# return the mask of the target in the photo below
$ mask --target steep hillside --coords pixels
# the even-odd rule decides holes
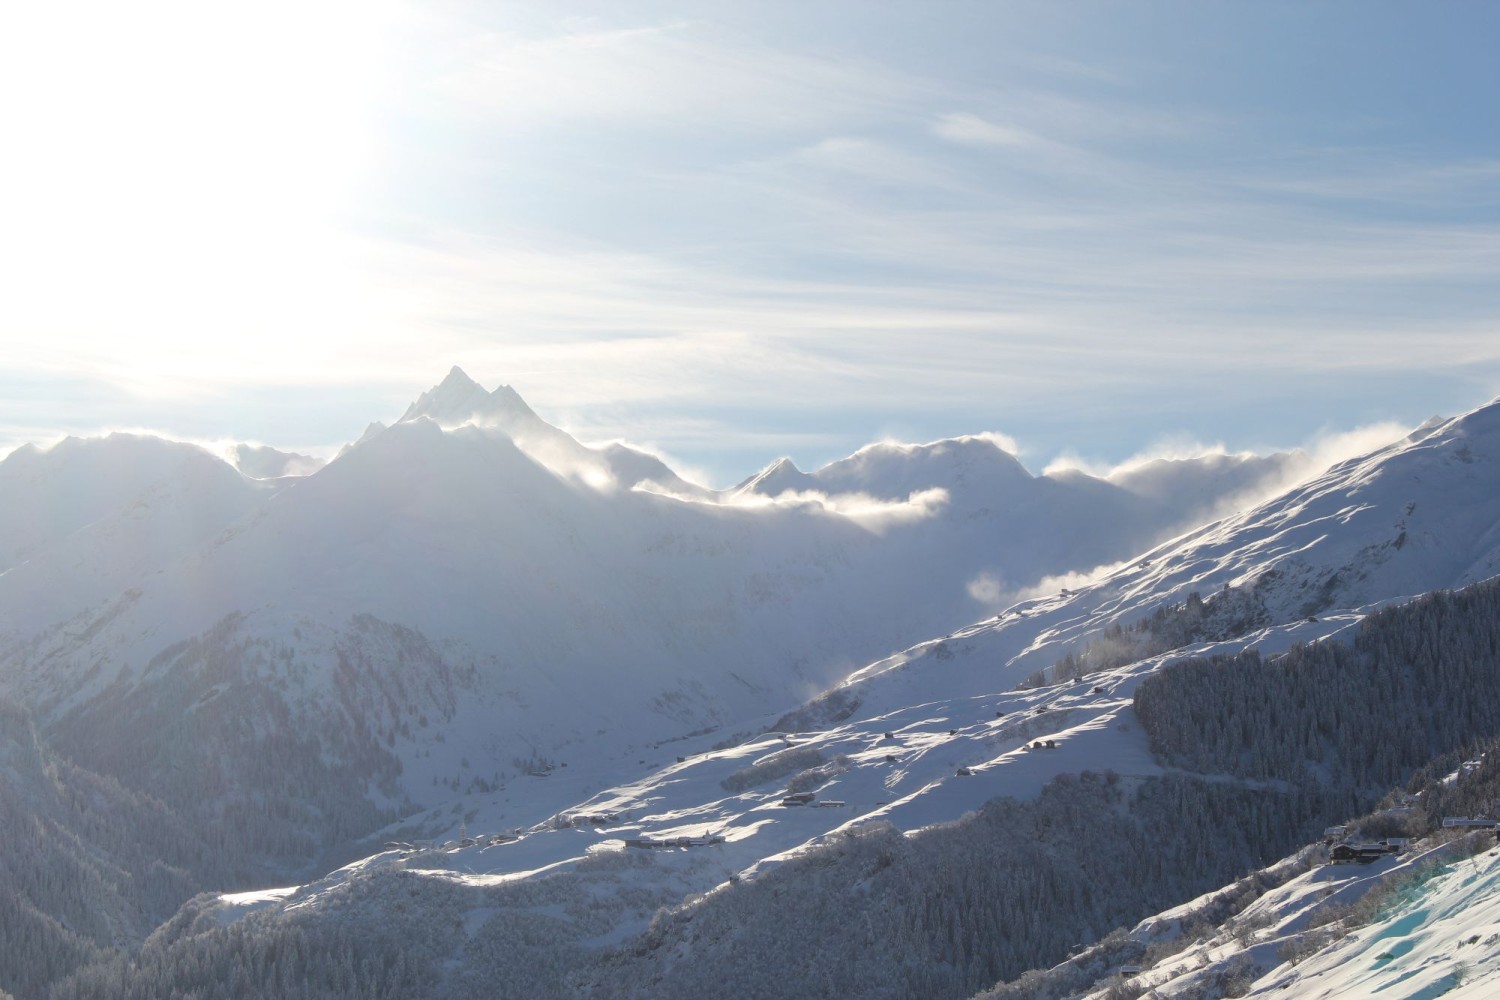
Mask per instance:
[[[17,572],[14,608],[44,602],[52,628],[18,630],[7,651],[0,687],[33,707],[62,752],[209,823],[230,820],[239,849],[300,871],[338,859],[353,836],[467,793],[483,793],[551,774],[553,785],[595,791],[626,775],[665,741],[710,733],[719,741],[741,721],[781,712],[869,660],[974,619],[1007,585],[1120,558],[1173,529],[1184,510],[1081,475],[1033,478],[989,437],[905,447],[879,445],[825,471],[825,486],[848,492],[776,498],[716,497],[682,483],[656,458],[620,445],[588,448],[539,418],[509,386],[488,392],[455,369],[390,427],[377,427],[316,473],[254,484],[220,462],[158,488],[164,497],[209,495],[198,479],[237,489],[199,532],[188,499],[133,506],[184,530],[171,546],[108,516],[67,534],[87,595]],[[141,558],[115,560],[131,572],[82,572],[108,562],[133,539]],[[1243,478],[1217,470],[1227,489],[1240,490]]]
[[[293,955],[326,956],[331,968],[361,968],[367,977],[346,988],[318,960],[319,996],[352,996],[350,989],[403,990],[408,997],[697,997],[715,989],[768,997],[966,997],[989,983],[1062,958],[1074,943],[1102,942],[1054,981],[1028,973],[999,996],[1074,996],[1121,964],[1145,964],[1148,948],[1185,922],[1221,922],[1270,885],[1289,884],[1296,871],[1244,880],[1193,911],[1158,919],[1135,934],[1108,933],[1270,863],[1376,799],[1431,758],[1397,739],[1406,722],[1383,711],[1359,710],[1353,728],[1395,751],[1372,762],[1360,743],[1335,740],[1314,774],[1246,778],[1213,757],[1183,766],[1150,755],[1187,725],[1207,745],[1220,729],[1258,731],[1252,719],[1193,716],[1203,693],[1169,683],[1161,697],[1176,699],[1172,725],[1131,716],[1119,696],[1157,681],[1149,662],[1109,676],[1110,692],[999,692],[984,700],[912,706],[910,718],[879,718],[697,754],[525,828],[496,830],[479,796],[450,818],[470,835],[444,844],[400,844],[306,886],[196,900],[130,967],[111,962],[79,978],[70,997],[117,976],[122,996],[149,996],[172,987],[222,995],[228,969],[266,970],[239,981],[243,996],[271,995],[281,977],[300,974]],[[1458,594],[1433,596],[1366,618],[1354,645],[1374,689],[1410,672],[1452,679],[1420,687],[1422,713],[1453,722],[1434,730],[1432,747],[1455,761],[1499,727],[1493,710],[1468,717],[1462,706],[1500,704],[1500,674],[1494,655],[1500,580]],[[1349,659],[1345,642],[1326,640],[1269,661],[1285,677],[1248,675],[1236,660],[1178,662],[1226,691],[1247,684],[1278,694],[1292,677],[1338,669]],[[1473,803],[1494,780],[1475,770],[1451,792],[1441,776],[1415,783],[1421,806],[1362,820],[1360,833],[1382,837]],[[1337,699],[1308,697],[1283,711],[1289,730],[1332,731],[1352,710]],[[1224,984],[1244,978],[1238,966],[1223,975],[1186,976],[1187,996],[1225,996]],[[1029,698],[1045,712],[970,721],[995,705],[1016,710]],[[1112,701],[1127,712],[1078,724],[1092,699],[1095,713]],[[1207,964],[1190,958],[1161,961],[1178,978]],[[1272,761],[1279,741],[1274,730],[1250,747]],[[1267,924],[1227,932],[1243,944]],[[1276,934],[1279,949],[1296,926]]]
[[[23,998],[42,997],[49,983],[118,947],[138,948],[148,934],[198,888],[230,878],[210,843],[191,834],[163,804],[61,759],[42,743],[28,715],[17,706],[0,700],[0,865],[0,989]]]
[[[715,745],[709,735],[682,741],[642,760],[660,769],[589,797],[586,778],[553,774],[526,788],[472,795],[388,835],[401,840],[448,836],[446,845],[398,846],[323,881],[271,897],[225,897],[222,913],[254,912],[232,943],[233,954],[255,954],[257,934],[283,935],[295,924],[327,934],[316,913],[367,924],[405,892],[422,921],[458,908],[468,932],[405,953],[412,966],[430,970],[430,996],[469,996],[500,980],[540,996],[701,996],[703,979],[769,995],[962,996],[1134,918],[1270,860],[1374,799],[1430,756],[1495,733],[1500,690],[1494,655],[1500,582],[1425,598],[1372,615],[1366,610],[1305,613],[1285,571],[1292,561],[1391,553],[1369,566],[1400,565],[1408,546],[1381,545],[1381,520],[1361,517],[1393,482],[1410,491],[1409,462],[1437,471],[1422,498],[1433,500],[1431,551],[1482,552],[1489,525],[1472,508],[1493,496],[1473,485],[1483,410],[1336,471],[1322,481],[1187,539],[1092,589],[1022,607],[996,620],[921,646],[902,662],[881,663],[766,732]],[[1017,690],[1019,668],[981,655],[1000,636],[1033,659],[1055,659],[1092,634],[1111,637],[1104,611],[1067,629],[1064,608],[1093,601],[1190,641],[1171,653],[1100,668],[1085,680]],[[1134,573],[1155,571],[1170,601],[1193,566],[1240,566],[1250,552],[1270,553],[1270,563],[1250,581],[1147,617],[1144,590],[1107,605]],[[1432,567],[1462,574],[1472,562],[1422,558],[1393,594],[1376,591],[1383,576],[1366,572],[1367,596],[1393,598]],[[183,956],[230,946],[230,938],[173,939]],[[1385,709],[1395,699],[1433,723],[1418,731]],[[787,975],[771,986],[763,979],[768,954]],[[1150,643],[1151,633],[1119,631],[1117,644]],[[686,898],[668,917],[652,917],[663,904]],[[1448,449],[1465,449],[1471,461],[1445,461]],[[817,959],[832,953],[848,957],[835,969]],[[518,950],[517,933],[542,928]]]
[[[545,426],[509,389],[488,394],[454,372],[391,428],[376,427],[322,470],[281,486],[204,545],[113,600],[10,648],[5,683],[37,709],[45,734],[66,757],[156,797],[246,867],[293,882],[361,853],[372,856],[306,885],[197,901],[156,938],[132,989],[154,990],[183,963],[294,974],[263,951],[271,943],[352,964],[321,995],[485,995],[499,979],[536,995],[633,995],[648,981],[684,996],[702,991],[681,954],[733,954],[736,934],[700,932],[767,905],[817,923],[819,902],[879,896],[883,919],[920,929],[922,959],[894,973],[883,923],[806,931],[797,920],[763,929],[788,964],[832,948],[864,956],[862,974],[918,995],[961,996],[1121,921],[1265,861],[1439,744],[1468,730],[1437,729],[1330,787],[1301,785],[1306,773],[1173,759],[1158,721],[1132,709],[1169,663],[1197,654],[1276,656],[1304,642],[1356,649],[1373,606],[1477,578],[1496,566],[1500,407],[1439,423],[1252,508],[1164,543],[1100,579],[954,630],[979,602],[976,582],[1080,569],[1136,531],[1154,537],[1174,514],[1143,482],[1219,482],[1242,489],[1241,467],[1157,470],[1127,487],[1074,473],[1033,478],[989,437],[866,450],[807,491],[697,498],[625,474],[621,449],[590,449]],[[1161,841],[1184,815],[1235,817],[1243,835],[1213,842],[1212,823],[1193,825],[1194,865],[1135,874],[1154,894],[1093,893],[1086,849],[1054,886],[1026,882],[1091,819],[1150,867],[1141,828]],[[1015,899],[984,890],[958,907],[922,913],[922,885],[964,879],[962,856],[984,855],[1034,902],[1056,889],[1067,901],[1013,953],[987,952],[990,930],[1014,920]],[[942,635],[873,662],[789,713],[837,675],[924,635]],[[1033,829],[1040,853],[1005,841],[1016,828]]]

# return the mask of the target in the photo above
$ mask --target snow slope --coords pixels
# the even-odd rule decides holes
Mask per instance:
[[[1239,622],[1259,626],[1321,616],[1330,609],[1355,607],[1469,583],[1500,573],[1500,403],[1492,403],[1459,417],[1426,426],[1401,441],[1342,464],[1257,506],[1192,531],[1159,546],[1092,583],[1016,605],[999,616],[918,646],[854,672],[824,703],[827,711],[860,702],[866,711],[879,711],[936,695],[963,692],[982,671],[994,686],[1010,685],[1105,636],[1112,626],[1136,622],[1163,604],[1183,602],[1194,592],[1204,597],[1210,625],[1217,612],[1227,628]]]
[[[456,888],[447,898],[473,933],[489,925],[495,890],[516,886],[522,917],[569,917],[557,931],[566,946],[593,950],[643,930],[659,907],[764,873],[826,840],[870,827],[912,831],[956,818],[998,796],[1032,798],[1056,775],[1109,768],[1127,779],[1162,774],[1129,707],[1139,682],[1175,657],[1337,638],[1378,605],[1500,572],[1500,404],[1436,424],[1243,511],[1160,544],[1091,582],[1076,583],[972,625],[977,581],[1036,580],[1118,558],[1183,516],[1265,481],[1251,464],[1211,462],[1137,470],[1109,482],[1074,473],[1033,477],[991,437],[871,448],[808,476],[784,462],[726,496],[690,488],[651,456],[620,446],[589,448],[543,422],[507,387],[487,393],[456,370],[390,427],[377,426],[317,473],[266,485],[157,443],[125,475],[64,457],[127,454],[129,440],[23,455],[0,465],[0,497],[15,512],[3,587],[10,629],[0,686],[36,709],[45,737],[83,768],[112,775],[179,811],[185,826],[280,860],[345,859],[356,837],[366,858],[299,887],[268,864],[267,891],[222,896],[219,921],[334,912],[353,886],[397,902],[414,879]],[[1195,608],[1190,641],[1097,670],[1079,682],[1021,690],[1022,678],[1094,643],[1129,651],[1138,634],[1122,630],[1169,604]],[[189,530],[157,541],[132,521]],[[83,481],[108,484],[127,500],[90,494]],[[74,567],[56,581],[35,574],[59,565]]]
[[[1381,919],[1294,966],[1280,965],[1257,982],[1248,996],[1353,998],[1383,995],[1460,1000],[1485,1000],[1500,993],[1500,852],[1493,847],[1481,855],[1457,862],[1432,859],[1438,866],[1429,874],[1414,874],[1420,881],[1393,901]],[[1405,864],[1409,869],[1425,859],[1420,857]]]
[[[347,763],[383,809],[422,805],[572,766],[603,788],[602,769],[636,761],[661,741],[711,731],[795,705],[864,662],[975,618],[1007,580],[1030,581],[1120,558],[1174,529],[1189,508],[1141,496],[1088,476],[1032,477],[990,438],[872,448],[826,471],[821,486],[845,492],[781,498],[720,497],[683,482],[654,457],[618,444],[591,449],[539,418],[509,386],[486,392],[456,368],[389,428],[377,425],[324,469],[259,488],[221,463],[211,473],[240,491],[177,546],[102,519],[69,537],[80,586],[69,589],[32,577],[12,607],[42,606],[16,624],[0,686],[34,706],[68,751],[103,769],[130,758],[131,731],[158,731],[190,709],[202,733],[118,776],[165,794],[182,767],[171,755],[213,760],[233,789],[235,762],[275,739],[318,733],[320,758]],[[234,703],[266,705],[271,717],[222,732],[206,721]],[[187,524],[185,502],[148,504],[162,524]],[[1200,481],[1239,491],[1243,476],[1207,466]],[[158,563],[120,556],[132,539]]]
[[[274,484],[255,483],[200,447],[137,435],[116,434],[96,439],[68,438],[47,449],[21,447],[0,463],[0,635],[25,636],[113,596],[206,543],[276,489]]]
[[[1272,654],[1300,641],[1327,640],[1355,627],[1376,605],[1483,576],[1495,565],[1500,406],[1492,405],[1418,433],[1249,510],[1169,542],[1093,585],[1015,606],[1001,616],[926,642],[855,672],[844,684],[778,721],[773,713],[740,721],[741,739],[725,741],[721,732],[641,745],[639,759],[604,762],[588,775],[554,770],[500,790],[457,798],[381,835],[405,846],[376,856],[362,872],[415,870],[480,889],[546,874],[571,874],[611,915],[608,934],[580,937],[579,946],[617,941],[642,928],[662,899],[757,875],[828,837],[871,823],[888,823],[905,832],[953,819],[997,796],[1032,797],[1057,774],[1109,768],[1128,778],[1160,774],[1129,708],[1136,684],[1173,658],[1254,648]],[[1199,589],[1208,595],[1204,620],[1213,624],[1220,602],[1234,610],[1220,624],[1253,621],[1244,631],[1097,672],[1078,682],[1020,691],[1015,682],[1066,652]],[[287,906],[311,906],[345,879],[339,875],[288,895]],[[801,805],[786,799],[795,791],[813,792],[814,801]],[[650,856],[646,868],[629,859]]]
[[[1111,989],[1154,990],[1161,997],[1223,995],[1227,983],[1236,982],[1232,995],[1310,1000],[1384,996],[1486,1000],[1500,990],[1500,851],[1487,831],[1462,844],[1426,842],[1370,864],[1327,864],[1322,849],[1314,846],[1270,869],[1312,867],[1262,895],[1238,914],[1164,959],[1115,973],[1102,988],[1077,994],[1090,1000],[1107,1000]],[[1129,935],[1141,943],[1173,938],[1233,888],[1226,887],[1142,922]],[[1363,901],[1371,910],[1367,921],[1345,915]]]
[[[215,914],[218,923],[268,909],[307,919],[339,920],[352,891],[369,907],[401,907],[413,895],[412,877],[463,890],[442,893],[444,916],[478,933],[498,914],[544,922],[559,956],[621,944],[645,930],[661,907],[761,876],[820,845],[888,824],[905,833],[955,819],[1002,795],[1030,800],[1058,774],[1109,769],[1127,780],[1162,775],[1130,710],[1133,689],[1162,662],[1153,660],[1094,675],[1085,683],[1026,691],[977,689],[969,696],[932,700],[807,731],[772,730],[720,747],[707,735],[648,748],[638,766],[607,770],[619,783],[593,794],[587,775],[556,771],[489,793],[464,796],[380,834],[387,846],[357,864],[271,898],[226,895]],[[1362,618],[1352,612],[1263,632],[1253,643],[1269,653],[1296,640],[1336,635]],[[1211,653],[1243,648],[1244,642],[1192,650]],[[491,894],[509,886],[515,891],[505,904]],[[788,796],[811,792],[811,801],[793,805]]]

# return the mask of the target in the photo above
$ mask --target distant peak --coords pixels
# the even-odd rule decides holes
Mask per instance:
[[[477,388],[483,391],[482,386],[465,373],[458,365],[454,365],[437,388],[447,388],[456,386]]]
[[[764,470],[765,474],[786,473],[800,474],[800,471],[793,461],[788,457],[783,457],[778,459]]]
[[[810,478],[797,467],[789,457],[781,457],[734,488],[737,493],[754,493],[767,496],[774,496],[789,490],[807,490],[813,485]]]
[[[401,422],[427,417],[441,424],[451,425],[480,420],[509,421],[519,419],[537,419],[516,391],[508,385],[501,385],[492,394],[455,364],[440,383],[421,395],[407,410]]]

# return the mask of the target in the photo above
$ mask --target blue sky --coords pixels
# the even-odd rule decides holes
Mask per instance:
[[[883,436],[915,440],[992,430],[1014,437],[1034,471],[1065,453],[1105,466],[1146,450],[1221,443],[1232,449],[1290,447],[1332,430],[1460,412],[1500,393],[1500,6],[1480,3],[427,3],[274,0],[241,8],[151,0],[136,5],[65,2],[5,13],[0,38],[0,102],[14,154],[0,168],[1,252],[11,287],[0,302],[0,446],[119,427],[327,451],[400,410],[456,363],[486,385],[511,384],[544,416],[591,441],[622,437],[655,447],[718,486],[785,454],[809,469]]]

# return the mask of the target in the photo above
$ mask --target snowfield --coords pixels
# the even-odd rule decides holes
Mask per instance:
[[[1388,996],[1474,1000],[1496,996],[1500,982],[1500,848],[1484,846],[1471,857],[1451,843],[1412,851],[1369,864],[1335,865],[1322,863],[1267,893],[1214,934],[1154,966],[1117,973],[1118,983],[1142,991],[1153,989],[1163,996],[1195,995],[1223,976],[1241,981],[1234,995],[1302,1000]],[[1144,922],[1131,935],[1148,941],[1190,921],[1205,902],[1198,899]],[[1386,890],[1370,922],[1351,930],[1319,921],[1358,902],[1373,890]],[[1488,846],[1495,839],[1487,833],[1472,838]],[[1106,988],[1087,996],[1102,1000],[1110,995]]]

